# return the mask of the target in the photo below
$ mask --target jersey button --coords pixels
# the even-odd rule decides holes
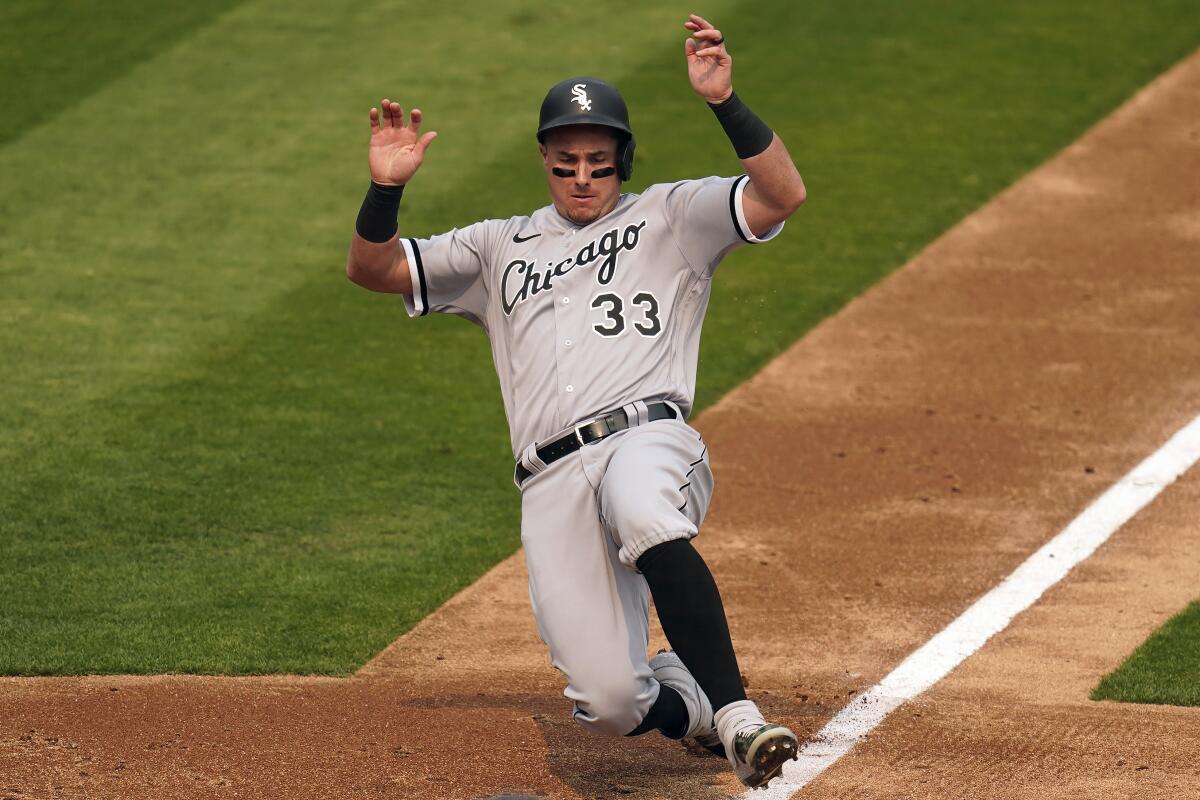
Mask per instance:
[[[567,347],[571,347],[573,343],[571,339],[566,339],[563,344]]]
[[[565,297],[561,300],[564,305],[570,303],[570,299],[569,297]]]
[[[573,392],[574,388],[573,385],[569,384],[565,386],[565,390],[568,394],[569,393]]]

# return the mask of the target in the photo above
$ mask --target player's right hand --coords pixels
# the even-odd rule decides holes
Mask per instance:
[[[377,183],[388,185],[404,185],[410,180],[422,163],[426,149],[436,136],[437,132],[429,132],[420,137],[421,113],[419,109],[411,109],[409,126],[404,125],[403,110],[399,104],[384,98],[380,109],[370,108],[371,135],[369,149],[369,163],[372,179]]]

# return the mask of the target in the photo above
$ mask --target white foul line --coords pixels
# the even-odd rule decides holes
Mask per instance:
[[[1174,434],[1165,444],[1106,491],[1065,528],[954,621],[908,657],[886,677],[839,712],[817,735],[800,749],[798,761],[786,764],[782,777],[765,792],[750,790],[742,796],[748,800],[786,800],[844,755],[864,736],[900,705],[927,690],[966,659],[1094,551],[1161,492],[1200,459],[1200,415]]]

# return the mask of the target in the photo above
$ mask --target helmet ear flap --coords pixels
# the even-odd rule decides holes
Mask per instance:
[[[617,159],[618,175],[621,182],[627,181],[631,178],[633,166],[635,143],[633,136],[631,135],[627,137],[623,137],[618,146]]]

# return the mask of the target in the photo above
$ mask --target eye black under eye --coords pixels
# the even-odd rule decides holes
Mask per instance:
[[[590,175],[591,179],[603,179],[615,174],[616,168],[612,166],[607,166],[592,171]],[[559,167],[552,167],[552,173],[556,176],[562,178],[570,178],[575,176],[576,172],[570,169]]]

